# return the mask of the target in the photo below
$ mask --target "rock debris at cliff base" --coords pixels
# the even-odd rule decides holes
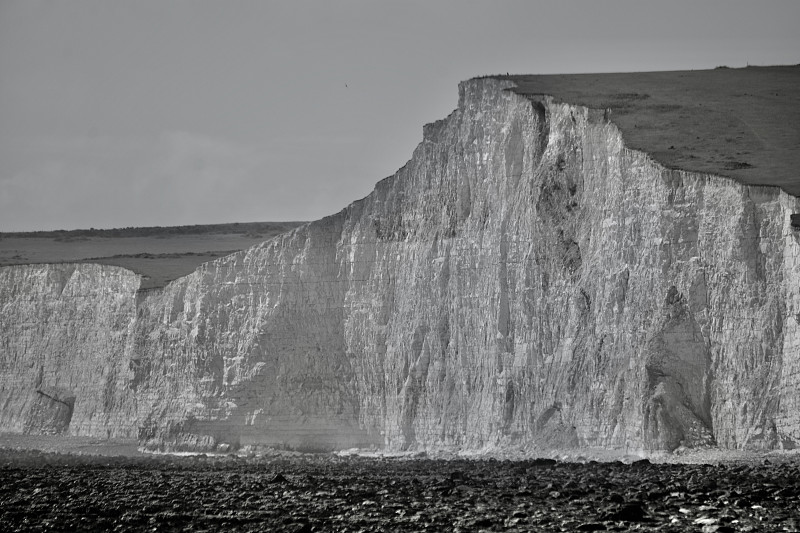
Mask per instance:
[[[702,531],[706,532],[797,531],[800,500],[800,472],[795,461],[761,464],[731,463],[715,465],[658,465],[643,461],[632,463],[560,463],[544,459],[524,461],[338,458],[330,456],[261,459],[221,458],[143,458],[68,456],[6,450],[0,450],[0,522],[11,531],[97,530],[136,531],[155,529],[162,531],[413,531]]]
[[[628,148],[619,129],[605,111],[564,103],[546,95],[516,94],[511,81],[486,78],[461,83],[458,107],[448,118],[424,127],[424,138],[407,164],[368,195],[335,215],[304,225],[254,247],[211,262],[158,290],[139,291],[139,278],[125,269],[99,265],[34,265],[0,268],[0,427],[5,431],[138,439],[147,449],[215,451],[264,446],[312,451],[376,447],[391,450],[541,450],[592,447],[660,451],[697,447],[758,450],[793,449],[800,443],[800,234],[791,225],[791,215],[800,213],[799,199],[776,188],[744,185],[719,176],[665,168],[647,154]],[[36,391],[53,391],[52,402]]]

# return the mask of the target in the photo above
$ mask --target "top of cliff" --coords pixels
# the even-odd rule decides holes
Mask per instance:
[[[621,130],[627,146],[647,153],[667,167],[730,177],[747,184],[778,186],[792,195],[800,195],[800,65],[738,68],[719,67],[713,70],[625,73],[491,76],[495,78],[510,80],[517,84],[516,93],[529,96],[548,95],[562,102],[598,109],[610,109],[610,118]]]

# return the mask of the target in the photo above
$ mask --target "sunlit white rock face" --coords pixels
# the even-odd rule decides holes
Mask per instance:
[[[626,149],[618,129],[597,112],[543,98],[532,100],[505,90],[510,83],[479,78],[460,84],[459,107],[447,119],[425,126],[423,140],[406,166],[377,185],[373,193],[333,216],[314,222],[253,248],[210,263],[161,290],[136,293],[136,277],[113,267],[51,265],[0,269],[0,421],[4,430],[136,435],[149,447],[210,449],[219,444],[260,444],[319,449],[377,446],[395,449],[441,447],[464,449],[592,446],[657,449],[713,444],[733,448],[788,448],[800,442],[800,238],[790,227],[789,215],[800,211],[799,200],[776,189],[745,186],[722,178],[664,169],[645,154]],[[77,290],[59,292],[60,281],[71,268]],[[75,405],[65,426],[64,411],[70,397]]]
[[[111,437],[135,436],[135,428],[132,424],[135,404],[128,385],[132,376],[129,370],[128,359],[136,310],[136,292],[139,285],[139,277],[123,268],[90,264],[74,265],[21,265],[0,268],[0,431],[35,433],[73,433]]]

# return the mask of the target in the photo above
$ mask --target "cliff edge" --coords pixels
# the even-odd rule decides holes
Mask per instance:
[[[638,73],[506,76],[515,83],[515,93],[532,96],[547,94],[562,102],[605,110],[622,133],[627,147],[646,152],[666,167],[729,177],[746,184],[777,186],[795,196],[800,196],[800,155],[796,148],[800,143],[800,65],[737,68],[719,67],[713,70]]]
[[[458,107],[448,118],[428,125],[410,161],[368,195],[335,215],[305,225],[242,252],[213,261],[159,290],[136,291],[136,277],[114,267],[47,265],[0,268],[0,426],[6,431],[137,437],[147,448],[208,450],[255,445],[325,450],[369,446],[391,449],[520,450],[596,446],[656,450],[713,445],[738,449],[794,448],[800,440],[800,235],[791,226],[791,215],[800,212],[800,200],[779,188],[749,185],[712,174],[667,168],[642,151],[629,148],[608,109],[593,109],[522,89],[510,79],[482,78],[461,83]]]

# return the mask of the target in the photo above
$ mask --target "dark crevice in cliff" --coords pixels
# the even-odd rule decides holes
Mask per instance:
[[[402,405],[399,422],[403,440],[401,444],[401,449],[407,449],[416,443],[416,432],[415,427],[418,406],[425,393],[425,385],[430,364],[430,354],[427,347],[426,338],[430,329],[427,325],[422,324],[417,326],[414,330],[408,353],[405,359],[403,373],[405,379],[400,394]]]
[[[549,142],[550,132],[550,123],[548,115],[548,111],[543,102],[539,99],[535,97],[529,97],[535,115],[538,128],[537,137],[539,143],[536,151],[540,156],[545,153]]]
[[[76,269],[76,265],[70,264],[72,265],[66,265],[50,275],[57,276],[58,287],[55,289],[59,297],[63,295],[64,291],[70,280],[74,274]]]
[[[497,342],[498,350],[501,354],[511,352],[513,345],[511,315],[509,299],[508,245],[507,225],[507,221],[503,220],[501,224],[500,233],[498,276],[498,297],[497,320],[496,324],[497,332]],[[502,359],[500,359],[498,372],[503,372]]]
[[[76,399],[74,395],[53,390],[36,389],[37,397],[28,414],[23,430],[24,434],[62,434],[67,432],[72,419]]]
[[[650,448],[671,451],[681,446],[694,447],[714,444],[709,386],[711,357],[706,343],[683,295],[673,285],[666,295],[662,317],[656,324],[647,344],[645,367],[647,386],[643,406],[645,442]]]

